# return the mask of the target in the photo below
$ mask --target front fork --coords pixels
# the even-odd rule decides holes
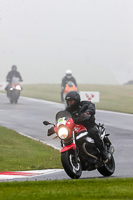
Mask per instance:
[[[75,164],[79,165],[78,164],[78,159],[77,148],[75,148],[74,153],[74,158]],[[74,130],[73,131],[73,143],[76,145],[75,137]]]
[[[70,145],[64,145],[63,141],[61,141],[61,146],[63,147],[60,152],[62,153],[66,151],[68,151],[72,149],[74,153],[74,160],[75,164],[78,164],[78,160],[77,149],[76,144],[74,130],[72,133],[72,141]]]

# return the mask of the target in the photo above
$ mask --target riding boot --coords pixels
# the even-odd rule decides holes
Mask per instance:
[[[99,140],[96,141],[96,145],[97,147],[100,151],[100,153],[105,164],[106,163],[107,163],[109,159],[109,155],[105,146],[101,138],[99,136]]]
[[[97,129],[95,128],[97,127],[93,127],[91,130],[90,136],[91,136],[92,139],[93,137],[96,146],[99,150],[101,155],[104,162],[105,163],[106,161],[107,163],[109,159],[109,155],[107,151],[101,138],[100,137],[100,136]]]

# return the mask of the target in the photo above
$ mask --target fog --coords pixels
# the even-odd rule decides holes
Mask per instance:
[[[17,65],[18,69],[22,76],[25,83],[60,83],[62,78],[65,74],[65,69],[71,69],[78,83],[99,84],[122,84],[133,79],[133,1],[131,0],[0,0],[0,82],[5,80],[7,73],[13,64]]]

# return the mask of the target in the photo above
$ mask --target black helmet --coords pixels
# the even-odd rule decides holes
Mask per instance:
[[[80,96],[78,92],[76,91],[72,91],[68,92],[68,93],[65,98],[66,102],[68,107],[72,110],[76,109],[79,105],[80,103]]]
[[[17,66],[16,65],[12,65],[11,69],[12,67],[12,71],[16,71],[17,70]]]

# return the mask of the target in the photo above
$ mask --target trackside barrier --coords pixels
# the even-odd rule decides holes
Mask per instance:
[[[93,102],[100,102],[100,92],[96,91],[80,91],[81,100],[87,100]]]

